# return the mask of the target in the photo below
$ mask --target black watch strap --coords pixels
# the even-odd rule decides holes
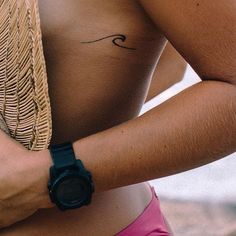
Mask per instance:
[[[77,162],[74,152],[73,147],[71,142],[67,142],[61,144],[51,145],[49,148],[54,165],[54,168],[59,171],[64,171],[62,170],[67,169],[76,165],[76,160]]]

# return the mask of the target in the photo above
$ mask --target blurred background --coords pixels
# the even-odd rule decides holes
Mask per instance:
[[[172,228],[175,234],[176,235],[189,236],[187,235],[198,236],[202,235],[207,236],[236,236],[236,173],[235,169],[236,165],[236,153],[215,162],[196,169],[172,176],[150,181],[150,184],[154,186],[161,201],[162,209]],[[186,72],[182,81],[174,85],[149,101],[144,105],[141,114],[142,114],[183,90],[184,89],[200,81],[200,79],[190,66],[188,64]]]

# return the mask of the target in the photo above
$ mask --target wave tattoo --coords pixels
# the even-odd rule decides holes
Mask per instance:
[[[126,41],[127,37],[125,35],[121,34],[116,34],[108,36],[95,40],[91,41],[80,42],[85,44],[88,43],[93,43],[104,40],[109,38],[113,38],[112,43],[116,46],[126,49],[132,50],[136,50],[136,48],[127,47],[119,44],[119,41],[124,42]]]

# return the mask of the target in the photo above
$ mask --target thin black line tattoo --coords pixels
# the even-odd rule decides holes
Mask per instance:
[[[108,36],[95,40],[91,41],[85,41],[80,43],[93,43],[103,40],[110,38],[115,38],[112,41],[113,44],[119,47],[126,49],[132,50],[136,50],[136,48],[133,48],[120,45],[117,41],[119,40],[120,41],[125,42],[127,38],[125,35],[121,34],[116,34]]]

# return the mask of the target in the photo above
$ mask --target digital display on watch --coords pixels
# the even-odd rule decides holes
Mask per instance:
[[[75,177],[71,177],[67,179],[65,179],[62,181],[60,183],[57,187],[56,192],[57,200],[63,204],[72,206],[84,201],[87,197],[87,193],[88,193],[87,187],[84,181],[79,178]]]

